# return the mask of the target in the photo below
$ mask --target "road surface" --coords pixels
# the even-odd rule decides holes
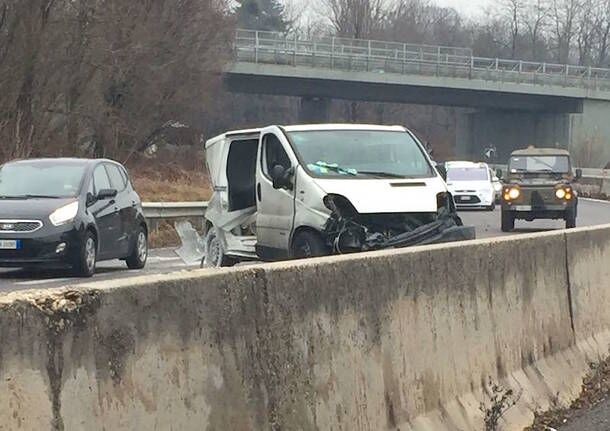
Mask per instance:
[[[92,280],[105,280],[132,277],[138,275],[167,273],[176,271],[192,269],[198,266],[186,266],[172,249],[152,250],[146,269],[139,271],[127,271],[124,263],[119,261],[103,262],[98,265],[98,272]],[[0,292],[46,287],[56,287],[69,285],[83,280],[67,277],[66,272],[61,270],[51,271],[27,272],[23,270],[0,269]],[[480,211],[464,211],[460,213],[466,225],[474,225],[477,230],[477,238],[486,238],[509,235],[500,231],[500,211],[498,207],[494,212]],[[578,226],[590,226],[604,224],[610,224],[610,202],[602,202],[582,199],[579,203]],[[564,228],[564,223],[560,221],[547,221],[543,220],[533,222],[517,221],[514,234],[536,232]]]
[[[574,418],[568,423],[557,430],[560,431],[606,431],[610,430],[610,400],[607,400],[594,407],[581,416]]]

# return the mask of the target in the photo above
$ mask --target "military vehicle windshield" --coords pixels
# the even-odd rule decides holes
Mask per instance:
[[[537,156],[531,155],[533,156],[513,156],[510,160],[509,169],[511,173],[568,173],[570,168],[569,158],[566,156],[549,156],[543,155]]]

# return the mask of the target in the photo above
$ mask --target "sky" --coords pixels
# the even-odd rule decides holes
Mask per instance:
[[[479,16],[483,14],[485,9],[494,4],[494,0],[435,0],[433,1],[441,6],[449,7],[453,7],[463,13],[469,17],[473,17]]]
[[[485,13],[485,9],[494,3],[494,0],[434,0],[434,2],[441,6],[448,6],[453,7],[462,12],[466,15],[472,18],[483,15]]]
[[[495,4],[499,0],[431,0],[432,2],[444,7],[453,7],[469,18],[475,18],[483,16],[488,9]],[[313,0],[283,0],[284,3],[298,5],[309,5],[313,3]]]

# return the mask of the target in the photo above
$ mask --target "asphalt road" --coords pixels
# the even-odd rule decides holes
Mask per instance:
[[[152,250],[146,269],[139,271],[128,271],[124,263],[120,261],[101,262],[98,266],[98,271],[92,280],[107,280],[132,277],[147,274],[159,274],[191,269],[198,267],[184,264],[172,249]],[[65,270],[26,271],[17,269],[0,269],[0,293],[19,290],[65,286],[83,281],[82,279],[68,277]],[[460,213],[465,224],[476,226],[478,238],[485,238],[509,235],[500,231],[500,210],[496,208],[495,212],[481,211],[464,211]],[[579,204],[578,226],[589,226],[603,224],[610,224],[610,202],[604,202],[585,200],[581,200]],[[523,221],[517,221],[515,232],[510,234],[529,233],[563,228],[565,223],[558,221],[535,221],[530,223]]]
[[[610,430],[610,400],[607,400],[596,406],[583,415],[573,419],[567,424],[559,428],[559,431],[606,431]]]
[[[483,211],[462,211],[460,213],[465,225],[472,225],[476,226],[477,238],[486,238],[511,235],[522,233],[532,233],[565,228],[565,222],[557,220],[536,220],[532,222],[517,220],[515,224],[515,231],[510,233],[502,233],[500,226],[500,209],[496,208],[495,212]],[[610,202],[599,201],[584,199],[580,199],[578,209],[577,226],[590,226],[606,224],[610,224]]]

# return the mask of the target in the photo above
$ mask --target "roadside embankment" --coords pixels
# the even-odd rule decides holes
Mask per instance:
[[[520,429],[531,422],[533,412],[577,397],[589,362],[607,354],[609,344],[610,226],[471,242],[248,267],[223,271],[207,270],[74,286],[58,290],[21,292],[0,297],[0,429],[223,429],[450,430],[483,430],[483,413],[479,410],[491,380],[522,394],[517,404],[506,416],[505,429]]]

